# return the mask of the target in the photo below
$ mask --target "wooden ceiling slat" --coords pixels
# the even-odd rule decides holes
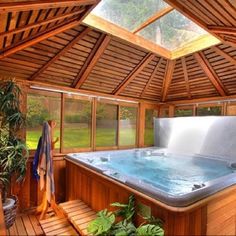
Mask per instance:
[[[189,83],[188,76],[187,66],[186,64],[185,57],[182,57],[181,60],[183,70],[185,82],[187,92],[189,100],[190,98],[191,100],[191,95]]]
[[[156,65],[150,77],[150,78],[144,88],[142,92],[141,97],[143,97],[146,93],[148,90],[150,85],[153,81],[153,80],[159,69],[159,68],[162,63],[163,58],[159,58],[159,60]]]
[[[19,12],[13,12],[12,14],[11,12],[10,24],[8,28],[8,30],[11,30],[15,28],[16,26],[19,14]],[[13,40],[13,35],[9,35],[11,36],[8,36],[6,40],[5,47],[8,47],[10,44],[11,46],[11,44]]]
[[[118,95],[134,78],[151,62],[154,59],[155,55],[151,53],[148,53],[142,60],[135,68],[124,80],[113,92],[114,95]]]
[[[39,42],[44,40],[45,39],[49,38],[49,37],[61,32],[73,27],[77,25],[82,21],[79,20],[74,20],[69,23],[66,23],[61,26],[58,27],[53,30],[50,30],[50,31],[32,39],[32,40],[27,41],[6,51],[1,54],[0,55],[0,59],[2,59],[15,53],[25,48],[33,45]]]
[[[92,5],[96,4],[101,0],[59,0],[55,1],[47,0],[37,0],[33,1],[16,2],[6,3],[0,3],[0,14],[3,13],[9,12],[22,11],[42,9],[46,9],[59,7],[78,6]]]
[[[78,76],[75,79],[75,83],[73,83],[73,87],[78,88],[82,87],[81,86],[87,78],[90,73],[96,64],[103,53],[107,47],[111,39],[111,37],[107,35],[107,36],[100,38],[99,42],[96,45],[94,51],[93,49],[94,56],[92,53],[92,55],[88,60],[90,60],[88,64],[88,61],[87,62],[86,66],[83,69],[83,73],[80,74],[79,72]]]
[[[71,48],[72,48],[75,43],[76,43],[81,39],[90,31],[92,30],[90,28],[86,28],[82,33],[78,33],[80,34],[72,41],[67,45],[59,52],[49,61],[38,71],[30,78],[30,80],[34,80],[45,70],[57,60],[67,51]]]
[[[23,32],[27,30],[33,29],[33,28],[48,24],[49,23],[62,19],[66,18],[67,17],[76,15],[84,11],[84,9],[79,11],[78,11],[63,15],[56,17],[50,17],[49,19],[38,21],[38,22],[25,25],[24,26],[24,23],[22,27],[19,27],[9,31],[0,33],[0,37],[2,37],[12,35],[18,33]]]
[[[224,51],[219,48],[215,46],[215,47],[212,48],[216,53],[223,57],[228,61],[234,64],[235,66],[236,64],[236,59],[228,54],[224,52]]]
[[[163,80],[162,95],[162,99],[160,100],[164,102],[166,100],[168,92],[172,79],[172,77],[174,70],[176,62],[175,60],[170,60],[172,61],[168,61],[166,67],[165,76]]]
[[[226,26],[228,27],[224,26],[220,26],[210,25],[209,24],[208,29],[211,31],[215,33],[222,34],[236,35],[236,26]]]
[[[221,96],[226,96],[227,93],[225,88],[224,87],[224,86],[220,80],[217,75],[212,68],[210,64],[207,60],[202,52],[198,52],[200,53],[195,53],[195,58],[208,77],[209,79],[212,83],[218,92]]]

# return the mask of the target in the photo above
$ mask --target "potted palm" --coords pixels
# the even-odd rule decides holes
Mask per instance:
[[[12,181],[20,182],[23,181],[26,171],[27,156],[28,156],[27,148],[25,143],[19,136],[19,132],[25,124],[25,117],[21,111],[20,106],[20,99],[21,93],[20,89],[16,83],[12,80],[8,80],[0,79],[0,146],[0,190],[2,194],[4,215],[7,228],[8,228],[14,223],[16,214],[17,204],[17,200],[16,196],[11,196],[9,192],[9,187]]]

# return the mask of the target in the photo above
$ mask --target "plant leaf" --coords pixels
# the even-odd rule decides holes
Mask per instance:
[[[157,225],[147,224],[148,225],[143,225],[137,228],[136,233],[137,236],[155,236],[153,235],[158,236],[164,236],[164,231],[161,227]]]

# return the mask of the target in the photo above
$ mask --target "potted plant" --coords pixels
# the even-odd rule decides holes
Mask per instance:
[[[11,196],[9,193],[9,187],[12,182],[19,182],[23,181],[26,171],[26,166],[28,153],[27,148],[25,142],[19,136],[19,132],[25,124],[25,117],[20,108],[20,99],[21,93],[20,89],[16,83],[12,80],[7,80],[1,79],[0,84],[0,190],[2,194],[4,215],[7,228],[8,228],[14,223],[16,215],[17,204],[17,200],[16,196]]]

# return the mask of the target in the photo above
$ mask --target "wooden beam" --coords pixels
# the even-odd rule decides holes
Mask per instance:
[[[209,25],[208,28],[210,31],[216,34],[225,34],[232,35],[236,35],[236,28],[235,26],[229,27],[231,26],[215,26]]]
[[[157,73],[158,69],[159,69],[161,64],[162,64],[163,58],[160,58],[153,71],[150,78],[147,83],[145,87],[144,88],[143,93],[142,91],[141,97],[143,97],[148,89],[154,78]]]
[[[165,76],[163,80],[162,95],[162,99],[160,100],[164,102],[166,100],[169,88],[171,83],[174,70],[176,61],[174,60],[171,60],[167,61],[167,63],[165,72]]]
[[[117,95],[123,90],[126,88],[126,87],[143,69],[154,59],[155,55],[151,53],[148,53],[142,60],[135,68],[123,81],[113,92],[112,94]]]
[[[182,57],[181,60],[183,70],[184,74],[184,78],[187,92],[188,94],[188,98],[191,99],[190,87],[189,84],[188,75],[186,62],[185,57]]]
[[[159,11],[144,22],[138,27],[133,31],[133,34],[135,34],[140,31],[144,28],[151,24],[155,21],[156,21],[167,14],[173,10],[174,10],[174,8],[170,6],[167,7]]]
[[[93,29],[87,28],[81,32],[78,36],[71,41],[63,48],[53,57],[42,67],[28,79],[30,80],[34,80],[41,74],[50,66],[63,55],[75,45],[80,40],[92,30]]]
[[[111,37],[107,35],[105,37],[98,48],[97,49],[97,50],[90,62],[83,74],[82,73],[81,77],[76,79],[77,81],[76,85],[75,83],[75,88],[80,88],[81,86],[87,78],[94,67],[103,53],[107,47],[111,39]]]
[[[170,58],[171,56],[171,52],[163,47],[160,46],[144,38],[137,35],[134,35],[133,33],[106,20],[93,14],[89,14],[82,22],[89,26],[117,37],[122,39],[130,43],[140,46],[140,47],[156,53],[156,54],[166,58]]]
[[[193,53],[218,44],[222,42],[217,38],[209,34],[205,34],[207,35],[203,35],[192,41],[183,45],[183,46],[176,49],[171,52],[171,59],[176,59]]]
[[[225,96],[227,95],[226,90],[224,86],[215,72],[206,58],[202,52],[199,52],[194,54],[195,58],[200,66],[203,70],[215,88],[221,96]]]
[[[224,52],[224,51],[219,48],[215,46],[216,47],[212,47],[213,50],[219,55],[223,57],[228,61],[234,64],[235,66],[236,64],[236,59],[228,54]]]
[[[97,41],[93,48],[89,54],[89,55],[85,61],[82,67],[77,75],[74,80],[71,86],[71,87],[75,87],[78,86],[78,83],[80,79],[84,73],[85,71],[88,67],[95,55],[95,54],[98,50],[104,40],[106,36],[105,34],[101,34],[101,35]]]
[[[37,0],[35,1],[13,2],[7,3],[0,3],[0,14],[9,12],[22,11],[32,10],[41,9],[46,9],[53,8],[64,7],[81,6],[98,4],[101,1],[99,0],[59,0],[55,1],[47,0]]]
[[[29,24],[25,26],[18,28],[5,32],[0,33],[0,37],[3,37],[11,35],[18,33],[35,28],[36,27],[42,26],[47,24],[53,22],[66,18],[71,17],[78,14],[79,14],[86,10],[84,9],[83,9],[70,13],[64,14],[60,16],[55,17],[51,17],[48,19],[40,21],[35,23]]]

